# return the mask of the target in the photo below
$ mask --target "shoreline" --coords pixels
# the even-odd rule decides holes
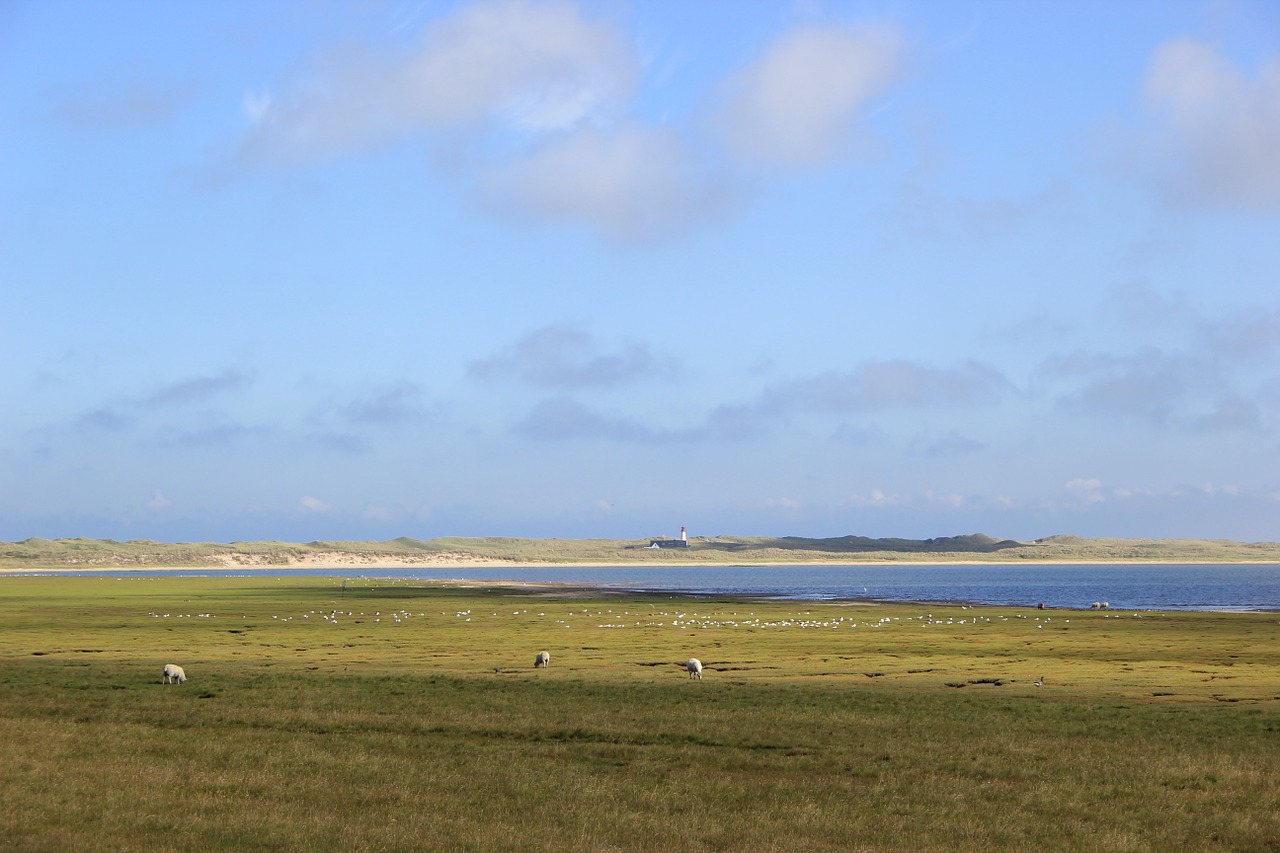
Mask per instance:
[[[760,592],[739,592],[725,593],[695,590],[678,590],[641,586],[620,586],[604,582],[523,580],[516,578],[429,578],[413,579],[367,576],[361,580],[410,581],[450,588],[473,589],[502,588],[536,597],[579,599],[656,595],[696,599],[715,598],[746,600],[790,601],[797,604],[814,605],[877,607],[901,605],[937,607],[978,608],[1023,608],[1045,612],[1088,613],[1092,608],[1056,605],[1006,604],[959,599],[894,599],[854,596],[811,599],[793,598]],[[1185,609],[1140,606],[1110,608],[1108,612],[1116,617],[1124,612],[1198,612],[1224,614],[1251,613],[1280,613],[1280,607],[1259,606],[1235,608],[1214,607]],[[22,576],[47,577],[79,571],[113,572],[134,570],[128,567],[104,567],[91,570],[65,569],[61,571],[38,569],[21,570]],[[236,567],[153,567],[135,570],[161,575],[174,571],[235,571]],[[245,574],[233,577],[269,577],[272,569],[299,568],[274,566],[246,569]],[[15,574],[15,570],[0,568],[0,576]],[[525,564],[522,568],[539,568],[549,564]],[[330,570],[320,566],[309,566],[317,570]],[[193,577],[210,577],[198,574]]]
[[[187,578],[270,578],[274,572],[300,573],[293,577],[307,577],[307,572],[349,572],[345,575],[325,575],[332,581],[342,576],[344,590],[347,580],[400,582],[405,581],[457,589],[507,589],[514,595],[575,599],[656,595],[697,599],[713,597],[739,599],[792,600],[797,603],[873,607],[905,604],[922,606],[975,608],[1010,607],[1072,613],[1089,611],[1094,608],[1059,604],[1004,603],[966,599],[903,599],[856,595],[807,598],[761,592],[719,592],[708,589],[668,589],[650,582],[629,584],[623,581],[521,579],[515,573],[568,568],[721,568],[874,566],[880,568],[910,566],[953,566],[958,567],[1023,565],[1027,568],[1051,566],[1128,566],[1161,565],[1193,566],[1197,563],[1170,563],[1166,561],[1138,560],[1014,562],[992,563],[941,561],[810,561],[786,563],[723,563],[679,564],[515,562],[482,558],[475,560],[452,559],[428,562],[420,560],[343,561],[310,559],[283,565],[143,566],[117,565],[38,567],[0,567],[0,579],[87,576],[122,579],[125,572],[136,580],[162,578],[180,572]],[[1124,612],[1280,613],[1280,605],[1173,607],[1148,604],[1110,608],[1114,615]],[[378,570],[409,571],[416,569],[427,571],[482,569],[509,569],[512,575],[488,578],[465,577],[407,578],[377,574]],[[1238,561],[1231,563],[1203,563],[1207,566],[1278,565],[1272,561]]]

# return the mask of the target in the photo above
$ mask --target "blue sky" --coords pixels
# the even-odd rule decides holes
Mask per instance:
[[[579,538],[694,534],[933,536],[975,532],[1024,540],[1054,534],[1280,540],[1280,4],[1258,2],[840,2],[392,0],[188,4],[9,0],[0,14],[0,539],[77,536],[229,541],[501,535]]]

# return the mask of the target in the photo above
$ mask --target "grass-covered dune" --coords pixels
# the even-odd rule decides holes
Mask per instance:
[[[690,538],[688,548],[656,549],[648,547],[651,537],[640,540],[489,538],[448,537],[425,540],[404,537],[382,542],[358,541],[195,543],[162,543],[149,540],[33,539],[0,544],[0,568],[112,567],[117,566],[283,566],[321,563],[370,565],[379,563],[412,564],[462,563],[480,561],[518,563],[704,563],[890,562],[1141,561],[1166,562],[1280,562],[1280,543],[1181,539],[1089,539],[1073,536],[1053,536],[1024,543],[974,534],[917,540],[846,536],[830,538],[721,536]]]
[[[1280,836],[1280,624],[1275,613],[1114,612],[797,602],[662,595],[612,595],[596,590],[309,578],[184,578],[160,575],[138,578],[0,577],[0,848],[20,850],[389,850],[1276,850]],[[164,662],[184,665],[190,680],[181,687],[159,683]],[[703,681],[689,681],[680,664],[694,654],[707,665]],[[533,669],[534,654],[545,648],[552,667]]]

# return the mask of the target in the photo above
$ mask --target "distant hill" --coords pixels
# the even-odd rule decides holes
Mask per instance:
[[[997,540],[984,534],[966,535],[915,540],[893,538],[877,539],[854,535],[832,538],[783,537],[774,539],[725,537],[696,540],[699,547],[736,551],[759,549],[775,549],[785,551],[804,551],[829,554],[862,554],[880,552],[904,554],[955,553],[990,553],[1011,548],[1026,547],[1025,543],[1008,540]]]
[[[255,567],[325,565],[362,567],[407,565],[462,565],[483,563],[708,563],[893,562],[1097,562],[1122,561],[1175,562],[1280,562],[1280,542],[1244,543],[1225,540],[1162,539],[1089,539],[1065,534],[1024,542],[973,534],[919,540],[848,535],[833,538],[716,536],[691,538],[687,550],[647,548],[653,536],[638,540],[483,538],[448,537],[426,540],[403,537],[383,542],[357,541],[194,543],[162,543],[149,540],[33,539],[0,544],[0,569],[145,567]]]

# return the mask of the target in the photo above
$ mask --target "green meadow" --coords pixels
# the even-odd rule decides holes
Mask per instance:
[[[517,850],[1231,850],[1280,850],[1280,614],[1036,610],[615,594],[597,590],[307,578],[180,578],[162,575],[142,578],[0,577],[0,850],[306,850],[310,851]],[[161,685],[162,665],[184,665],[187,684]],[[704,679],[690,681],[682,665],[692,655],[704,661]],[[546,649],[552,666],[533,669],[534,655]]]

